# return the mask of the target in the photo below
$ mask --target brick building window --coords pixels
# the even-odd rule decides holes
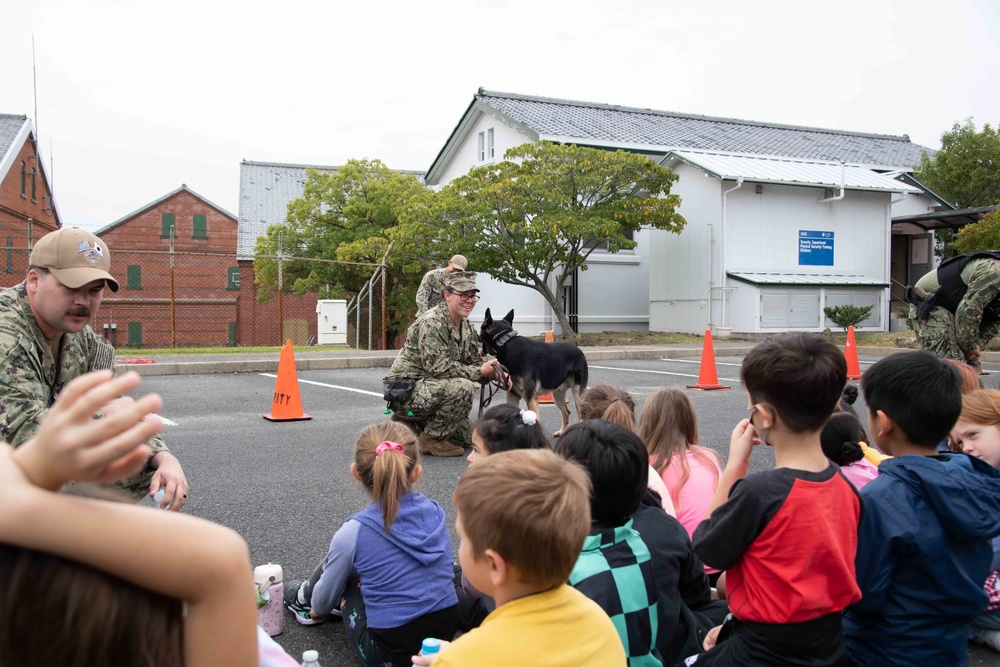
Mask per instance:
[[[36,194],[36,179],[38,170],[35,168],[30,172],[31,180],[31,203],[37,203]]]
[[[175,227],[175,215],[171,213],[163,213],[161,219],[162,223],[161,238],[170,238],[171,234],[171,227]]]
[[[207,220],[205,214],[195,214],[193,217],[193,233],[192,238],[199,239],[208,239],[207,230]]]
[[[127,268],[127,280],[126,289],[131,290],[142,290],[141,281],[141,265],[129,265]]]
[[[20,195],[22,198],[26,198],[26,166],[24,161],[20,161]]]
[[[143,346],[142,339],[142,322],[128,322],[128,341],[127,346],[131,348],[140,348]]]

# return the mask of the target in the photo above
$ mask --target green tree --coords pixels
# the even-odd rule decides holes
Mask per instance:
[[[964,253],[982,250],[993,250],[1000,249],[1000,209],[999,209],[985,215],[977,222],[964,226],[955,236],[954,247],[960,253]]]
[[[266,235],[258,239],[254,264],[257,285],[277,289],[277,255],[279,231],[281,235],[283,257],[282,268],[284,290],[298,294],[314,291],[327,298],[349,298],[359,293],[385,255],[389,245],[387,231],[399,224],[399,216],[410,199],[425,189],[415,176],[392,171],[379,160],[349,160],[333,174],[308,169],[303,195],[289,203],[287,222],[268,227]],[[422,264],[408,263],[394,253],[389,255],[386,285],[386,310],[387,348],[404,327],[414,304],[415,290],[426,267]],[[268,292],[261,289],[265,299]]]
[[[950,131],[943,133],[941,139],[942,146],[932,158],[925,152],[915,175],[920,181],[957,208],[975,207],[1000,203],[1000,134],[987,123],[979,132],[971,118],[963,124],[954,123]],[[954,255],[953,240],[954,234],[949,230],[941,230],[936,235],[936,254],[946,257]]]
[[[676,211],[681,199],[669,193],[677,174],[643,155],[542,142],[511,148],[500,163],[476,168],[436,193],[428,191],[413,200],[402,225],[389,233],[406,252],[431,256],[440,248],[468,255],[471,265],[505,283],[527,287],[541,294],[552,308],[564,332],[571,336],[572,330],[561,300],[564,285],[577,269],[586,270],[588,257],[600,247],[612,253],[636,247],[631,236],[643,226],[680,233],[686,221]]]

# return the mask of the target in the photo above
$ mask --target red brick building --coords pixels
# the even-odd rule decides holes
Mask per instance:
[[[43,235],[61,227],[42,159],[39,153],[31,121],[24,115],[0,114],[0,250],[0,287],[10,287],[22,281],[27,271],[30,244]]]
[[[183,186],[95,232],[107,243],[112,255],[112,272],[122,287],[117,293],[107,292],[94,327],[118,347],[149,347],[230,346],[241,344],[237,336],[238,309],[241,293],[241,281],[236,260],[237,220],[235,216],[187,187]]]

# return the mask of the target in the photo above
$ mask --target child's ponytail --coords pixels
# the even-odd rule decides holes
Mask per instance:
[[[419,450],[416,446],[416,436],[407,426],[393,422],[367,426],[361,433],[356,446],[355,465],[358,476],[381,511],[385,530],[388,534],[399,508],[400,499],[411,487],[410,479],[412,471],[419,461]]]

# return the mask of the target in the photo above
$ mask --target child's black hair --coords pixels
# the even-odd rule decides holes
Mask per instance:
[[[588,471],[592,483],[591,514],[594,521],[607,526],[620,526],[638,509],[647,486],[649,466],[647,449],[637,434],[616,424],[603,420],[589,420],[575,424],[566,430],[553,449],[562,456],[579,463]]]
[[[847,373],[845,357],[838,347],[821,334],[803,333],[787,333],[773,336],[757,344],[744,359],[741,370],[741,380],[754,403],[762,402],[772,405],[786,426],[794,432],[818,431],[837,405],[845,386]]]
[[[847,384],[844,388],[838,407],[839,411],[851,414],[857,417],[857,413],[854,406],[859,394],[858,386],[851,384]]]
[[[859,443],[864,439],[862,426],[856,416],[848,412],[839,412],[833,414],[827,422],[820,435],[822,449],[825,455],[836,464],[843,467],[862,459],[864,455]]]
[[[516,406],[508,404],[501,404],[488,409],[473,426],[473,431],[482,439],[489,454],[518,449],[549,449],[550,445],[535,415],[526,410],[521,410]]]
[[[862,376],[862,388],[867,406],[871,414],[881,411],[899,427],[911,443],[927,448],[933,448],[945,438],[959,417],[962,408],[961,377],[956,369],[944,363],[929,351],[915,351],[890,355],[871,366]]]

